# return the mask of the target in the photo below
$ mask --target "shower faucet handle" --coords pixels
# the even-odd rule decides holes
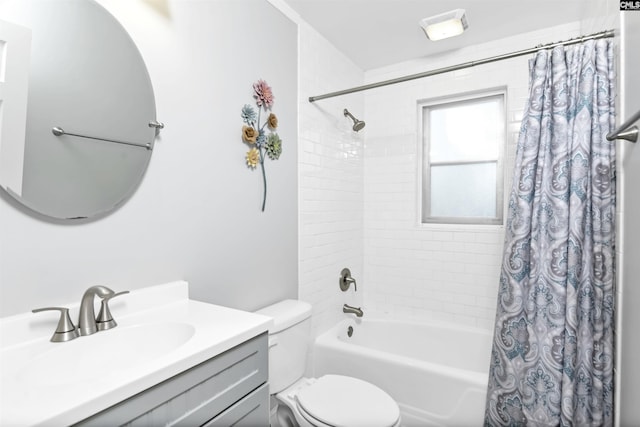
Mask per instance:
[[[348,268],[344,268],[341,272],[341,274],[339,280],[340,289],[344,292],[346,292],[349,288],[351,284],[352,282],[354,286],[354,291],[357,292],[357,288],[356,281],[355,279],[351,277],[351,273],[349,269]]]

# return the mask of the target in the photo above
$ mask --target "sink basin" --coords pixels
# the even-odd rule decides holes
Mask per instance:
[[[47,343],[46,347],[41,344],[33,347],[33,354],[29,354],[29,347],[22,348],[19,356],[22,360],[21,367],[14,371],[15,380],[38,386],[56,386],[73,383],[100,381],[101,377],[115,373],[119,375],[125,374],[130,370],[159,357],[164,356],[181,346],[191,339],[196,329],[188,323],[152,323],[125,327],[118,327],[63,343]]]
[[[0,319],[0,426],[54,426],[73,425],[155,386],[267,331],[271,318],[189,299],[187,282],[179,281],[132,291],[119,304],[112,307],[112,313],[119,324],[116,328],[77,338],[69,342],[53,343],[48,341],[56,327],[57,316],[35,316],[30,312]],[[66,304],[76,315],[79,304]]]

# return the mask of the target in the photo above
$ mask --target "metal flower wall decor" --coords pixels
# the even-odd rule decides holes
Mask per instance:
[[[274,103],[274,97],[271,87],[263,80],[259,80],[253,84],[254,97],[257,106],[257,110],[250,105],[245,104],[242,110],[241,114],[244,124],[242,128],[242,139],[250,148],[246,155],[246,163],[249,168],[254,169],[260,164],[262,173],[264,189],[263,193],[262,212],[265,208],[267,190],[267,183],[264,163],[267,156],[272,160],[278,160],[282,151],[282,142],[276,131],[278,124],[278,118],[271,110]],[[266,117],[263,122],[261,122],[263,110]]]

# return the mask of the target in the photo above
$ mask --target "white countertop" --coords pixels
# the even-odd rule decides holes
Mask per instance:
[[[68,425],[75,423],[130,397],[268,330],[272,320],[268,317],[188,299],[188,284],[181,281],[134,291],[113,299],[110,303],[111,312],[118,324],[116,328],[63,343],[53,343],[48,341],[56,327],[59,313],[28,313],[0,319],[0,335],[2,339],[0,350],[0,426]],[[150,330],[156,326],[169,328],[192,325],[195,332],[187,341],[168,352],[150,356],[141,350],[144,360],[135,360],[129,368],[119,368],[111,372],[108,366],[95,366],[95,376],[86,377],[88,367],[93,372],[92,360],[83,359],[83,353],[96,348],[116,335],[140,327]],[[51,369],[52,375],[39,375],[31,381],[34,350],[38,355],[38,368]],[[60,346],[68,346],[64,350],[75,357],[61,362],[55,357],[47,357],[47,352],[59,351]],[[77,303],[69,307],[74,324],[77,319]],[[104,353],[110,356],[118,354],[118,348],[104,348]],[[47,366],[50,360],[55,360],[55,366]],[[136,353],[129,347],[127,354]]]

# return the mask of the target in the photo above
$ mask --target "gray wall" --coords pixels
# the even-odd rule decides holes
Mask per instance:
[[[101,283],[117,290],[135,289],[183,278],[191,283],[191,298],[251,310],[283,298],[296,298],[298,277],[297,164],[297,26],[265,0],[168,1],[137,1],[99,0],[128,30],[147,64],[156,95],[158,119],[167,125],[156,145],[149,168],[139,189],[123,207],[99,220],[81,224],[60,224],[29,214],[3,193],[0,199],[0,317],[24,312],[32,308],[78,302],[85,288]],[[241,107],[253,103],[252,83],[263,78],[272,86],[275,96],[274,112],[279,116],[279,133],[283,141],[283,153],[278,161],[267,160],[268,194],[266,212],[261,213],[262,181],[260,170],[248,170],[245,163],[246,146],[241,141]]]
[[[640,184],[640,146],[620,140],[619,147],[623,145],[622,156],[623,179],[620,188],[622,189],[619,199],[623,200],[624,232],[621,237],[622,243],[621,251],[623,256],[621,302],[622,307],[620,384],[619,391],[620,408],[619,421],[621,426],[635,426],[640,425],[640,369],[637,356],[640,352],[640,276],[640,213],[640,194],[637,189]],[[623,67],[622,72],[621,99],[623,106],[623,114],[620,119],[625,120],[640,109],[640,81],[637,76],[640,71],[640,12],[622,12],[622,36],[623,40],[622,59]]]

